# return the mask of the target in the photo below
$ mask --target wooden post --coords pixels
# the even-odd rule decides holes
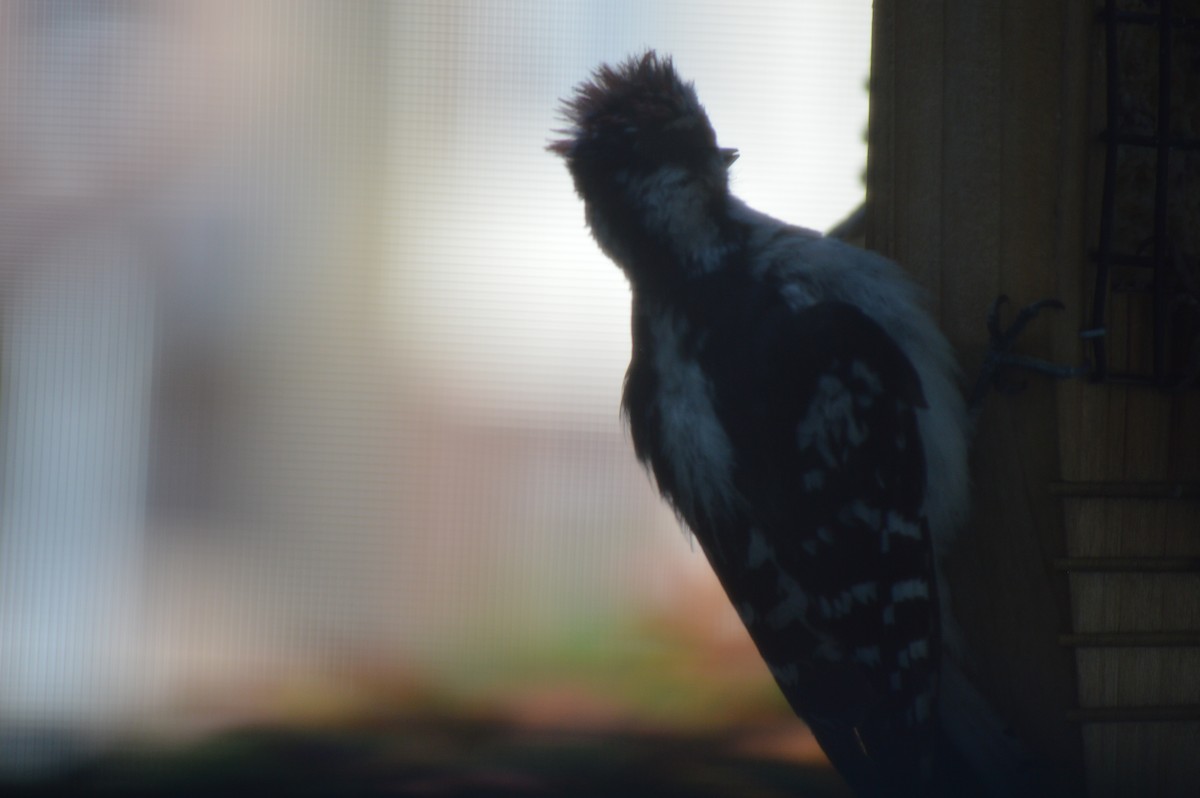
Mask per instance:
[[[1086,104],[1076,82],[1086,40],[1078,7],[1035,0],[999,4],[986,2],[882,2],[876,2],[868,183],[867,244],[902,263],[928,287],[939,320],[959,352],[967,380],[977,373],[987,341],[985,320],[991,302],[1003,292],[1019,303],[1060,295],[1071,305],[1072,314],[1049,313],[1029,328],[1019,347],[1030,354],[1077,361],[1080,347],[1055,346],[1056,335],[1069,340],[1078,328],[1080,288],[1066,291],[1063,262],[1082,262]],[[972,462],[974,489],[972,518],[948,564],[952,606],[964,630],[974,659],[965,666],[992,703],[1034,751],[1082,783],[1080,728],[1066,714],[1077,705],[1073,651],[1059,644],[1059,635],[1071,625],[1066,579],[1052,564],[1065,554],[1062,506],[1049,487],[1060,475],[1057,387],[1036,379],[1020,397],[990,397],[979,422]]]
[[[1200,496],[1200,392],[1035,378],[1019,397],[991,396],[980,418],[972,466],[975,486],[973,519],[950,563],[951,600],[973,648],[972,671],[980,686],[1035,751],[1077,775],[1090,796],[1200,795]],[[1090,3],[1023,0],[998,5],[980,0],[949,3],[880,1],[876,2],[866,244],[898,260],[929,286],[940,319],[972,377],[985,341],[983,318],[992,296],[1005,292],[1021,303],[1055,295],[1068,306],[1035,322],[1019,344],[1022,351],[1069,364],[1084,358],[1079,331],[1090,327],[1094,270],[1088,252],[1096,246],[1105,162],[1102,145],[1106,80],[1103,30]],[[1148,300],[1112,302],[1106,320],[1109,372],[1144,373],[1153,365],[1154,309]],[[1196,197],[1200,161],[1180,159],[1170,177],[1176,197],[1168,229],[1176,250],[1195,263]],[[1125,240],[1155,203],[1155,180],[1126,179],[1115,225]],[[1134,35],[1121,41],[1121,58],[1158,58],[1153,39]],[[1186,117],[1198,106],[1195,81],[1181,81],[1171,101]]]

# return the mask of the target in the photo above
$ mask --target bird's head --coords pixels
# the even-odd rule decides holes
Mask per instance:
[[[719,148],[713,129],[691,83],[681,80],[670,59],[649,51],[615,66],[602,65],[563,104],[563,114],[570,127],[560,131],[565,137],[551,143],[547,148],[565,158],[577,191],[586,204],[588,221],[600,246],[629,272],[636,267],[633,261],[661,247],[677,258],[688,258],[687,251],[704,245],[714,232],[713,222],[723,211],[728,195],[728,167],[737,156],[736,150]]]

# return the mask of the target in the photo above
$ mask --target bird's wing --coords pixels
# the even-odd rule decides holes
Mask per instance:
[[[743,503],[734,537],[747,551],[731,559],[718,546],[708,553],[733,602],[790,703],[808,723],[843,775],[859,774],[864,793],[876,782],[892,795],[896,784],[917,783],[929,767],[938,644],[936,592],[928,530],[924,515],[925,465],[914,409],[924,405],[918,376],[903,353],[887,333],[852,304],[825,301],[799,311],[777,302],[764,309],[745,334],[712,355],[733,378],[716,382],[717,410],[731,438],[736,461],[735,483]]]

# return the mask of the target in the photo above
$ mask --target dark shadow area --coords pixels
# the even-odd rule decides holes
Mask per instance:
[[[194,747],[154,753],[127,752],[107,757],[46,781],[0,784],[0,793],[10,796],[121,794],[126,795],[209,796],[241,794],[455,796],[673,796],[703,798],[722,796],[783,796],[817,798],[851,795],[833,771],[826,767],[743,753],[765,734],[762,726],[703,733],[614,732],[520,729],[501,722],[481,720],[417,718],[333,730],[246,729],[222,734]]]

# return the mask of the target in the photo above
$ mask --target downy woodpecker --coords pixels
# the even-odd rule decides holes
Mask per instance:
[[[692,85],[679,77],[670,59],[649,52],[614,66],[601,66],[563,105],[568,127],[548,148],[565,158],[597,244],[625,272],[632,289],[632,353],[622,401],[637,457],[650,469],[663,496],[692,531],[784,694],[844,777],[862,795],[919,795],[928,790],[939,734],[939,670],[943,639],[935,561],[963,522],[967,503],[968,420],[951,348],[922,304],[921,291],[895,264],[878,255],[758,213],[730,193],[727,171],[737,152],[721,146]]]

